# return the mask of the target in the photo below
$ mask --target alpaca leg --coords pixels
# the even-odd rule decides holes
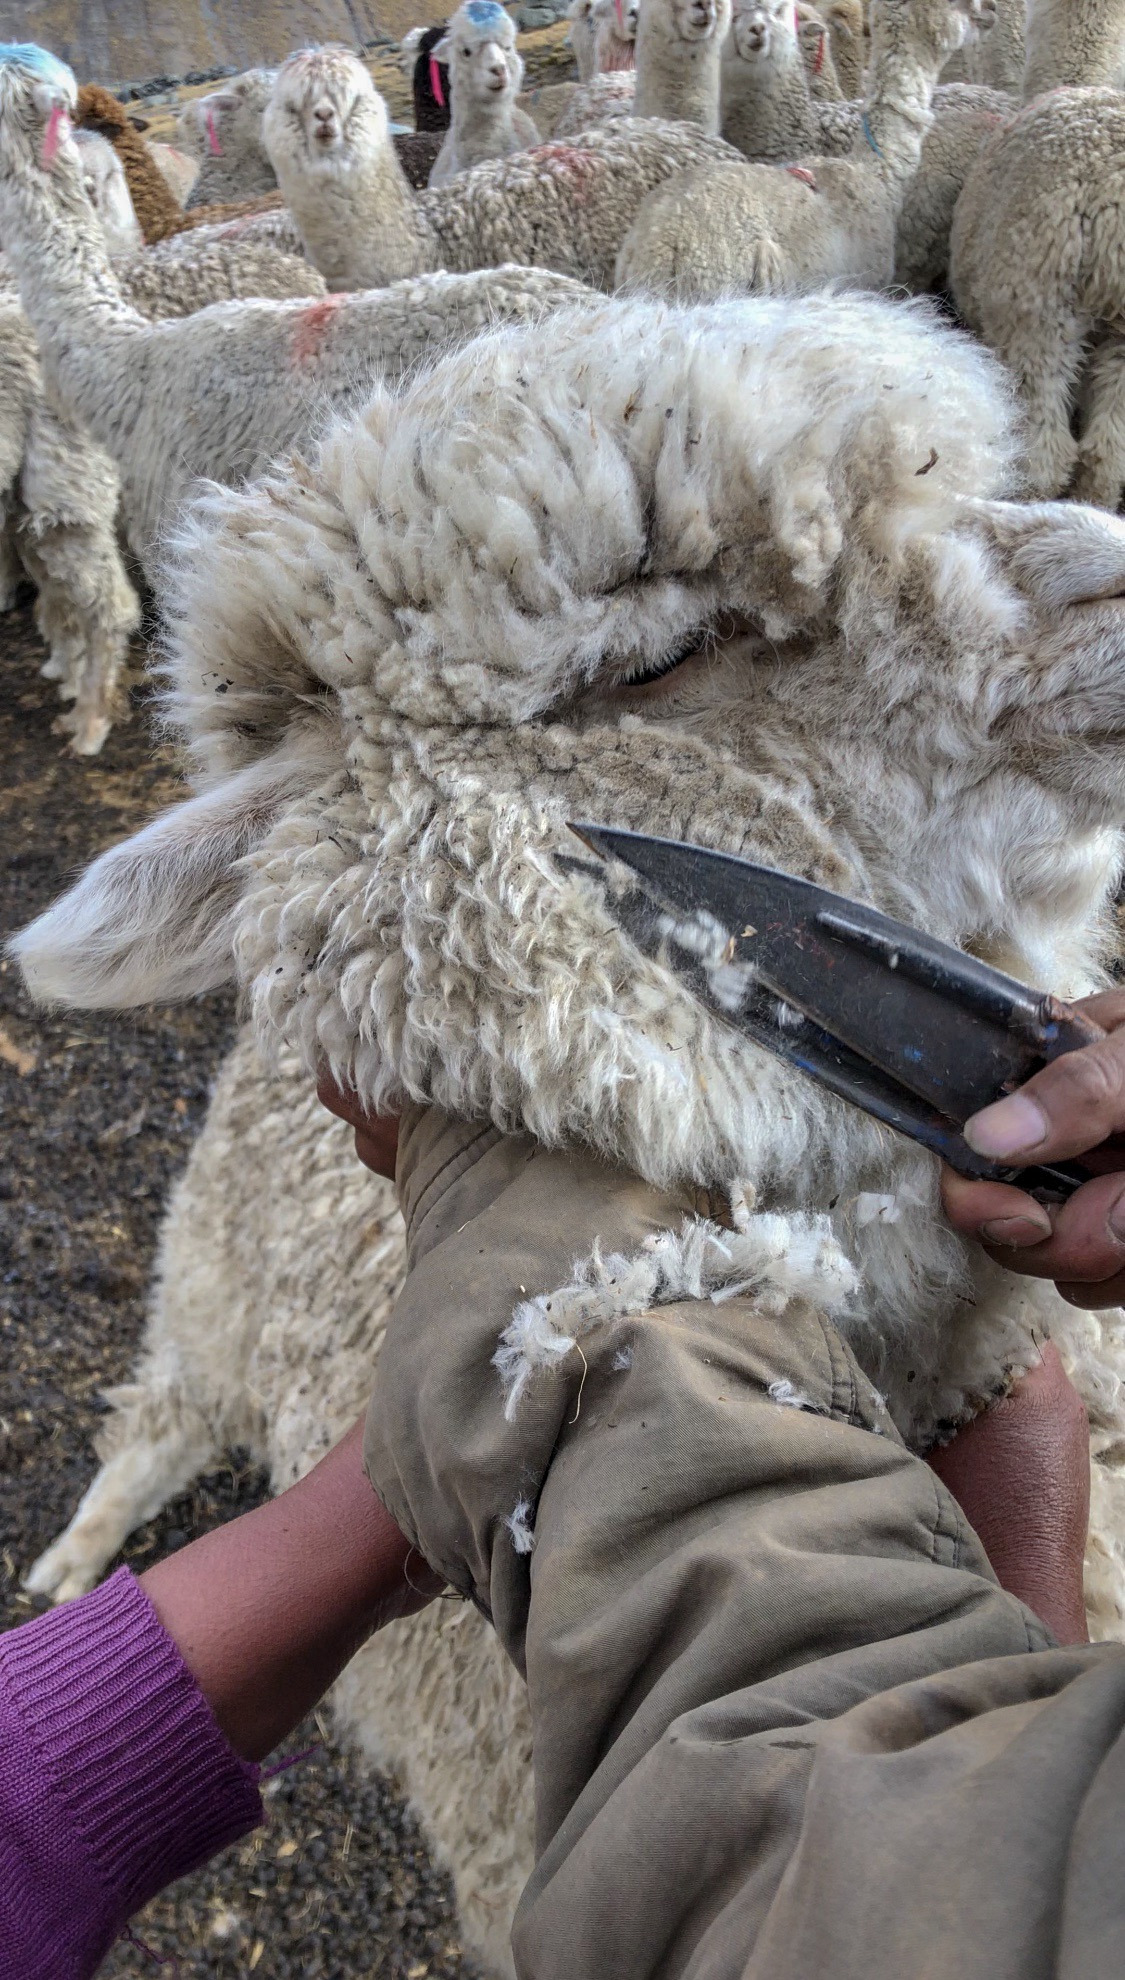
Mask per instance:
[[[86,435],[43,401],[32,413],[20,490],[29,517],[24,531],[27,564],[39,587],[37,620],[51,654],[44,673],[60,681],[60,693],[76,705],[60,722],[77,754],[96,754],[119,712],[117,685],[129,638],[140,622],[140,605],[123,566],[116,535],[117,479],[111,462]]]
[[[1054,320],[1018,322],[1012,335],[1002,325],[994,337],[986,324],[983,329],[984,339],[1013,373],[1026,414],[1028,492],[1034,499],[1056,498],[1069,489],[1079,450],[1070,426],[1084,351],[1084,325],[1071,314]]]
[[[14,604],[18,588],[24,576],[24,572],[17,545],[15,515],[0,496],[0,613],[8,612]]]
[[[1116,511],[1120,508],[1125,485],[1125,340],[1111,339],[1101,346],[1090,362],[1083,394],[1085,415],[1078,447],[1078,461],[1071,492],[1077,500]]]
[[[82,1594],[96,1582],[109,1561],[136,1527],[156,1515],[172,1497],[190,1483],[217,1454],[214,1432],[177,1386],[154,1373],[147,1381],[143,1370],[139,1381],[108,1392],[113,1414],[97,1448],[103,1464],[66,1529],[32,1566],[24,1582],[29,1591],[62,1602]]]

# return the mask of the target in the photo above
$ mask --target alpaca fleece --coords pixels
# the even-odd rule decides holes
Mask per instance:
[[[1110,599],[1125,557],[1125,530],[1092,511],[1025,511],[1002,502],[1016,445],[1008,393],[986,355],[912,307],[817,299],[676,310],[617,302],[470,345],[328,438],[318,466],[203,502],[184,548],[173,611],[177,719],[203,782],[201,797],[94,867],[80,890],[21,939],[24,966],[37,993],[100,1004],[195,992],[238,971],[263,1035],[285,1036],[379,1106],[409,1094],[555,1142],[580,1139],[653,1178],[749,1183],[765,1212],[826,1214],[861,1283],[846,1322],[906,1433],[923,1446],[1025,1364],[1058,1301],[972,1256],[937,1217],[935,1165],[730,1032],[620,931],[600,879],[559,865],[569,817],[598,817],[742,851],[867,899],[1065,993],[1096,982],[1120,860],[1121,786],[1104,703],[1125,624],[1118,605],[1067,616],[1070,585]],[[699,648],[690,673],[642,692],[627,682],[686,643]],[[897,1222],[858,1214],[870,1195],[895,1198]]]
[[[1125,132],[1125,99],[1116,88],[1057,88],[1031,102],[993,135],[980,151],[956,207],[951,238],[950,279],[960,315],[1008,365],[1020,389],[1028,431],[1028,482],[1033,493],[1049,497],[1067,492],[1116,510],[1125,490],[1125,370],[1116,358],[1125,292],[1125,213],[1119,193]],[[1083,427],[1076,438],[1073,420],[1085,383]],[[1087,369],[1088,355],[1109,340],[1097,362]]]

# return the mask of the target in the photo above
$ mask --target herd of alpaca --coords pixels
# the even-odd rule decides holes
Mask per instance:
[[[73,748],[96,752],[121,706],[121,670],[147,586],[166,622],[170,702],[197,794],[101,861],[16,944],[32,991],[65,1004],[129,1007],[239,982],[248,1015],[167,1212],[144,1342],[132,1383],[110,1394],[97,1478],[27,1584],[60,1600],[93,1584],[132,1530],[231,1446],[251,1449],[279,1489],[306,1471],[363,1407],[406,1258],[394,1191],[355,1164],[349,1131],[315,1104],[309,1072],[320,1061],[383,1107],[410,1097],[552,1141],[588,1143],[659,1182],[688,1176],[748,1206],[697,1294],[740,1282],[815,1291],[842,1326],[916,1449],[950,1433],[1055,1340],[1090,1414],[1092,1505],[1086,1588],[1092,1634],[1125,1637],[1125,1315],[1083,1313],[962,1244],[939,1218],[934,1163],[724,1030],[616,927],[597,882],[565,861],[567,817],[588,816],[749,853],[869,900],[1043,987],[1075,996],[1106,981],[1125,839],[1125,275],[1125,0],[1033,1],[966,0],[573,0],[576,82],[525,96],[512,22],[494,0],[467,0],[410,51],[434,130],[430,186],[413,187],[369,69],[345,48],[308,49],[196,99],[180,118],[199,224],[146,240],[124,150],[71,122],[79,101],[71,72],[41,49],[0,45],[0,606],[29,575]],[[492,1972],[511,1972],[507,1925],[533,1861],[529,1723],[522,1686],[475,1610],[443,1602],[369,1642],[332,1693],[337,1720],[370,1760],[397,1775],[454,1880],[466,1937]],[[520,1381],[534,1382],[546,1332],[619,1295],[578,1259],[573,1285],[533,1287],[513,1326]],[[689,1269],[669,1232],[667,1271]]]

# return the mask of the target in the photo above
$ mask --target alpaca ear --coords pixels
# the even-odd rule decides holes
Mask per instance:
[[[432,46],[429,52],[431,61],[438,62],[448,67],[453,50],[453,40],[448,33],[443,36],[439,42]]]
[[[290,752],[281,762],[276,755],[228,778],[222,785],[163,814],[141,832],[100,856],[72,889],[12,940],[10,950],[20,965],[30,994],[39,1001],[89,1008],[124,1008],[204,994],[227,983],[233,975],[232,940],[234,917],[241,891],[238,863],[262,842],[284,805],[319,782],[326,765],[317,754]]]
[[[1009,572],[1021,590],[1049,608],[1061,609],[1084,602],[1125,597],[1125,520],[1099,508],[1063,501],[1026,504],[974,501],[968,505],[1002,555]]]

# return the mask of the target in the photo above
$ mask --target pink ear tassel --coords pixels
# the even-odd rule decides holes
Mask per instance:
[[[62,140],[66,133],[68,114],[64,106],[56,104],[51,110],[44,134],[41,153],[41,161],[44,166],[50,166],[56,157]]]
[[[617,21],[623,39],[625,36],[625,30],[623,16],[622,0],[614,0],[615,10]]]
[[[435,56],[431,53],[429,61],[431,90],[438,108],[444,108],[445,104],[440,75],[440,66]]]
[[[827,35],[827,30],[822,28],[819,37],[816,57],[814,63],[814,75],[820,76],[824,66]]]
[[[216,129],[213,110],[209,107],[205,114],[205,122],[210,152],[215,156],[222,156],[222,149]]]

